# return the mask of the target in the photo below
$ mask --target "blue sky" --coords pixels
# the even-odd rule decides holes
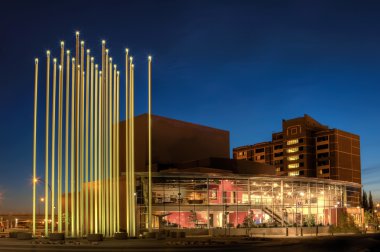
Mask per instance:
[[[373,191],[375,198],[380,199],[380,162],[378,158],[380,137],[378,133],[380,126],[379,100],[380,94],[380,32],[380,4],[376,1],[208,1],[110,1],[104,6],[94,1],[65,1],[60,3],[11,1],[4,1],[0,10],[0,119],[0,191],[4,195],[0,202],[0,212],[30,211],[32,164],[33,102],[33,70],[35,57],[43,58],[47,49],[58,56],[59,42],[63,39],[69,47],[73,48],[75,30],[79,30],[88,47],[99,57],[101,39],[106,39],[116,63],[122,66],[124,48],[129,47],[135,59],[136,71],[136,114],[147,111],[146,87],[147,55],[153,54],[153,110],[155,114],[229,130],[232,147],[271,140],[271,133],[281,130],[281,120],[308,114],[327,126],[355,133],[361,136],[362,177],[365,189]],[[38,164],[41,175],[43,171],[43,145],[44,105],[39,103]],[[45,87],[41,84],[39,96],[42,102]]]

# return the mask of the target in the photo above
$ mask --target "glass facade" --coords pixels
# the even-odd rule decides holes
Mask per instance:
[[[250,218],[256,225],[275,226],[291,226],[302,225],[306,223],[313,223],[317,225],[326,225],[334,223],[332,217],[339,207],[354,207],[359,203],[360,185],[343,183],[343,182],[308,178],[270,177],[218,176],[211,176],[203,173],[197,174],[179,175],[175,174],[153,175],[152,196],[153,228],[210,228],[243,227]],[[137,193],[139,226],[144,229],[146,225],[148,191],[146,174],[140,174],[137,178]]]

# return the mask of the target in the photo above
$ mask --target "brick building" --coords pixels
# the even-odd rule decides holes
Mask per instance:
[[[321,124],[309,116],[305,115],[301,117],[282,121],[282,132],[272,133],[272,141],[238,147],[233,149],[233,157],[238,160],[242,159],[265,163],[275,166],[277,175],[314,177],[352,182],[360,184],[361,180],[360,145],[360,136],[337,129],[331,129],[326,126]]]

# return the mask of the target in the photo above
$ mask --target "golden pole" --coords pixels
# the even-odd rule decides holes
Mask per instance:
[[[74,154],[75,146],[74,138],[75,132],[74,124],[75,118],[75,86],[75,68],[76,64],[75,62],[75,58],[72,58],[72,88],[71,92],[72,92],[71,98],[72,96],[71,103],[71,153],[70,157],[71,161],[71,169],[70,174],[71,178],[70,183],[71,188],[70,192],[71,208],[71,235],[73,238],[75,231],[74,227],[75,215],[74,208],[75,203],[74,199],[75,195],[74,193],[75,189],[75,158]]]
[[[75,158],[76,156],[75,175],[75,188],[76,186],[75,193],[75,215],[73,219],[75,224],[75,236],[79,235],[79,166],[80,162],[79,151],[80,151],[79,144],[79,139],[80,141],[79,134],[80,111],[79,109],[80,97],[80,75],[81,77],[80,62],[79,58],[80,56],[80,43],[79,32],[77,32],[76,35],[76,61],[75,59],[76,65],[76,107],[76,132],[75,137],[76,147],[76,151]]]
[[[120,177],[119,158],[119,123],[120,119],[119,116],[120,114],[119,109],[120,111],[119,104],[119,99],[120,89],[119,91],[120,85],[120,73],[121,72],[117,71],[117,93],[116,98],[117,96],[117,100],[116,127],[116,133],[117,131],[116,138],[116,153],[117,151],[116,158],[116,172],[117,176],[116,179],[117,183],[117,187],[116,192],[117,192],[117,196],[116,200],[117,200],[116,206],[117,212],[117,221],[116,219],[117,227],[116,229],[118,233],[120,230],[120,194],[119,175]]]
[[[84,191],[83,193],[84,187],[84,182],[83,184],[84,178],[84,140],[85,142],[84,136],[85,138],[84,131],[84,104],[85,100],[84,95],[85,90],[84,83],[85,73],[86,72],[82,71],[81,82],[81,114],[80,125],[81,123],[80,129],[81,133],[80,134],[81,138],[80,151],[81,160],[80,173],[80,221],[80,233],[81,237],[83,235],[84,223]],[[83,69],[82,66],[81,69]]]
[[[99,157],[98,155],[99,161],[98,165],[99,179],[99,190],[98,194],[99,198],[99,214],[98,218],[99,220],[99,231],[104,234],[103,229],[103,197],[102,190],[103,192],[102,184],[103,176],[102,171],[104,166],[103,165],[103,160],[102,153],[103,155],[102,149],[103,151],[102,126],[102,113],[103,87],[102,89],[103,84],[103,80],[102,71],[99,71],[99,123],[99,131],[98,135],[99,141],[98,149]]]
[[[151,84],[152,78],[151,80],[152,70],[152,58],[150,55],[148,58],[148,183],[149,193],[148,200],[149,204],[148,209],[148,228],[151,233],[152,227],[152,176],[151,172],[152,166],[152,135],[151,114]]]
[[[62,154],[62,145],[61,147],[62,139],[62,112],[62,87],[61,80],[62,70],[61,65],[59,65],[58,86],[58,164],[57,185],[57,197],[58,227],[58,232],[62,232],[61,219],[61,188],[62,162],[61,158]]]
[[[134,237],[136,234],[136,219],[135,215],[136,211],[135,204],[135,195],[136,197],[135,188],[135,155],[134,134],[134,85],[134,64],[132,64],[131,70],[132,82],[132,86],[131,84],[132,89],[131,92],[132,94],[131,99],[132,103],[131,105],[132,109],[131,118],[131,139],[132,153],[131,157],[132,163],[131,168],[131,174],[132,178],[131,181],[132,193],[131,197],[132,203],[132,217],[131,215],[132,223],[132,236]]]
[[[77,84],[77,90],[76,95],[77,99],[76,100],[77,104],[76,109],[77,113],[76,114],[76,154],[77,159],[76,166],[76,205],[75,209],[76,213],[75,221],[76,227],[75,235],[78,236],[79,234],[79,206],[80,208],[79,199],[79,187],[80,179],[79,175],[80,169],[79,170],[80,159],[79,155],[80,149],[79,147],[80,143],[80,134],[79,136],[80,130],[79,132],[80,127],[79,122],[80,124],[80,111],[79,107],[80,101],[80,88],[81,68],[79,64],[77,66],[76,82]],[[79,63],[78,60],[77,63]]]
[[[133,222],[132,218],[134,209],[133,210],[132,201],[133,192],[132,181],[133,177],[132,172],[133,167],[132,166],[132,147],[133,149],[132,142],[132,120],[133,116],[132,111],[132,101],[133,91],[132,87],[133,83],[132,77],[133,79],[132,66],[133,59],[134,58],[130,57],[130,73],[129,78],[130,76],[129,85],[129,118],[128,122],[129,126],[128,125],[129,131],[129,171],[128,169],[129,179],[128,183],[129,189],[129,194],[128,198],[129,204],[129,216],[130,222],[129,220],[130,225],[129,228],[130,232],[130,236],[133,236],[133,231],[132,233],[133,227]]]
[[[110,58],[109,61],[109,73],[108,94],[108,116],[109,138],[108,142],[109,150],[108,148],[109,158],[108,160],[109,174],[108,184],[109,188],[109,232],[110,236],[112,235],[113,225],[113,188],[112,184],[113,174],[113,166],[112,162],[113,150],[113,141],[112,136],[113,138],[112,121],[112,77],[113,73],[112,66],[112,58]]]
[[[88,216],[89,212],[89,188],[88,184],[89,180],[88,181],[89,169],[88,159],[89,151],[88,149],[89,145],[89,131],[88,133],[89,127],[89,80],[90,68],[89,70],[90,64],[90,51],[88,48],[87,52],[86,71],[86,106],[85,104],[86,110],[86,130],[85,128],[86,134],[86,140],[85,165],[85,181],[86,185],[85,190],[85,228],[84,230],[87,235],[88,231],[89,225],[88,221],[90,220]]]
[[[130,206],[128,201],[129,197],[129,126],[128,128],[129,122],[129,91],[128,93],[129,87],[129,78],[128,74],[129,64],[129,49],[125,49],[125,64],[126,62],[125,68],[125,72],[126,76],[125,81],[125,114],[126,112],[125,119],[125,137],[126,135],[125,144],[125,197],[125,207],[126,211],[125,215],[126,219],[126,228],[125,228],[128,233],[129,236],[130,234],[129,223],[130,222],[129,215],[129,206]]]
[[[49,207],[48,203],[49,197],[48,185],[49,179],[49,127],[49,96],[50,90],[49,92],[50,85],[49,80],[50,82],[50,51],[46,51],[47,56],[47,60],[46,79],[46,111],[45,132],[45,236],[48,236],[48,231]]]
[[[95,156],[94,161],[94,173],[95,177],[94,186],[94,190],[95,195],[94,200],[94,208],[95,206],[94,213],[94,232],[98,234],[98,211],[99,213],[98,206],[99,185],[98,176],[98,167],[99,169],[98,160],[98,108],[98,66],[96,63],[95,68],[95,97],[95,102],[94,104],[95,108],[94,119],[95,127],[94,132],[94,144],[95,142],[94,148],[95,148],[94,152]]]
[[[56,107],[56,72],[57,60],[55,57],[53,60],[53,99],[52,104],[53,102],[52,121],[52,160],[51,158],[52,164],[52,173],[51,177],[52,183],[51,182],[52,189],[52,193],[51,191],[52,197],[52,220],[51,224],[52,232],[53,234],[55,230],[55,127]]]
[[[105,143],[104,132],[104,103],[105,79],[106,63],[105,56],[106,52],[105,45],[106,42],[103,39],[102,44],[102,71],[100,71],[99,82],[99,100],[100,98],[99,107],[99,147],[100,145],[99,154],[100,160],[99,167],[99,173],[100,203],[99,201],[100,207],[100,218],[99,222],[100,226],[100,230],[103,235],[105,235],[105,228],[104,230],[105,222],[105,213],[104,184],[104,179],[105,179],[104,175],[105,165],[104,167],[105,162],[104,151],[105,153],[104,141]]]
[[[61,45],[61,53],[60,57],[59,74],[59,103],[58,108],[59,106],[58,113],[59,117],[58,122],[58,179],[58,194],[57,198],[58,204],[58,232],[62,232],[62,136],[63,102],[63,73],[64,51],[64,43],[62,40]]]
[[[37,126],[37,110],[38,90],[38,60],[36,57],[35,62],[35,70],[34,91],[34,119],[33,140],[33,226],[32,228],[33,234],[34,237],[36,233],[36,184],[38,181],[36,175],[36,156]]]
[[[109,130],[108,123],[108,92],[108,64],[109,60],[108,49],[106,49],[106,65],[105,70],[106,68],[105,77],[105,149],[106,147],[105,154],[105,189],[105,219],[104,217],[105,225],[105,236],[109,236],[109,205],[109,187],[108,183],[109,175],[108,157],[109,144],[108,140],[109,140],[108,134]]]
[[[94,157],[93,152],[94,150],[93,131],[94,105],[94,59],[95,58],[91,57],[91,67],[90,88],[90,119],[90,179],[92,186],[90,190],[90,233],[94,233],[93,229],[94,219],[93,217],[94,205]]]
[[[69,163],[69,111],[70,89],[70,52],[71,51],[67,50],[66,63],[66,121],[65,142],[65,236],[68,236],[68,224],[69,220],[68,215],[69,214],[68,207],[68,185]]]
[[[113,143],[112,147],[113,151],[113,177],[112,181],[113,191],[113,212],[114,210],[113,217],[113,231],[115,234],[116,230],[116,211],[117,213],[116,206],[116,156],[116,107],[116,89],[117,75],[116,77],[117,71],[117,67],[115,64],[113,74],[114,74],[113,83],[113,122],[112,126],[113,132]]]

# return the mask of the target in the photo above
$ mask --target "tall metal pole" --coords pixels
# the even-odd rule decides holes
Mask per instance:
[[[86,116],[85,114],[86,120],[85,131],[86,136],[85,149],[85,185],[86,183],[85,192],[85,231],[86,235],[88,233],[89,223],[90,218],[89,217],[89,184],[89,164],[88,160],[89,152],[89,88],[90,66],[90,51],[88,48],[87,52],[86,67],[86,102],[85,106],[86,110]]]
[[[81,41],[81,60],[80,64],[81,64],[80,86],[81,90],[80,99],[80,176],[79,174],[80,180],[80,185],[79,183],[80,191],[80,207],[79,205],[80,210],[79,225],[80,235],[83,235],[84,219],[84,143],[85,139],[84,132],[84,100],[85,102],[84,93],[85,87],[84,78],[85,74],[84,61],[84,54],[85,50],[84,45],[84,41]]]
[[[37,109],[38,89],[38,60],[36,57],[35,62],[35,69],[34,90],[34,115],[33,144],[33,228],[32,226],[33,232],[33,236],[35,236],[36,232],[36,185],[38,181],[36,175],[36,149],[37,121]]]
[[[75,225],[75,235],[79,235],[79,182],[80,184],[79,171],[80,158],[79,153],[80,149],[79,147],[80,141],[79,132],[80,126],[79,128],[80,116],[80,86],[81,70],[79,56],[80,58],[80,44],[79,31],[76,34],[76,61],[75,59],[76,65],[76,107],[76,129],[75,140],[76,144],[75,165],[75,213],[73,216],[73,222]]]
[[[132,184],[133,176],[133,169],[132,165],[133,153],[132,147],[133,149],[132,138],[132,128],[133,112],[132,114],[133,106],[133,91],[132,87],[133,83],[133,70],[132,65],[133,59],[134,58],[130,57],[130,73],[129,78],[130,76],[129,85],[129,118],[128,122],[129,126],[128,125],[129,133],[129,171],[128,169],[129,179],[128,183],[129,189],[129,193],[128,197],[130,213],[129,212],[130,225],[129,230],[130,228],[130,235],[133,236],[133,211],[134,211],[132,203],[133,192],[134,192]]]
[[[98,151],[98,135],[99,137],[98,130],[98,77],[98,66],[96,63],[95,68],[95,81],[94,85],[95,89],[94,106],[95,111],[94,114],[94,122],[95,126],[94,133],[94,174],[95,179],[94,184],[94,232],[98,234],[98,228],[99,208],[99,203],[98,199],[99,191],[99,179],[98,175],[99,173],[98,168],[99,170],[98,156],[99,158]]]
[[[67,50],[66,61],[66,123],[65,130],[66,128],[65,135],[65,236],[68,236],[69,232],[68,223],[69,225],[69,221],[68,214],[69,216],[68,205],[68,186],[69,164],[69,111],[70,89],[70,52],[71,51]]]
[[[113,74],[114,74],[113,79],[113,121],[112,126],[113,134],[113,141],[112,147],[113,153],[112,158],[113,156],[113,177],[112,181],[113,193],[113,232],[117,232],[116,213],[117,213],[116,206],[116,194],[117,196],[116,187],[116,152],[117,154],[116,145],[116,96],[116,92],[117,72],[117,67],[115,64]]]
[[[53,60],[53,96],[52,101],[53,105],[52,116],[52,160],[51,158],[52,166],[51,165],[52,173],[51,178],[52,184],[51,182],[52,191],[51,196],[52,194],[52,208],[51,206],[52,212],[51,223],[52,233],[54,233],[55,229],[55,127],[56,107],[56,74],[57,60],[55,57]]]
[[[117,133],[116,138],[117,143],[116,144],[116,152],[117,150],[116,159],[116,170],[117,178],[116,176],[117,186],[117,191],[116,189],[117,195],[117,201],[116,205],[117,213],[117,221],[116,219],[117,227],[116,229],[118,233],[120,230],[120,187],[119,182],[120,184],[119,178],[120,174],[119,159],[119,147],[120,149],[119,142],[119,125],[120,117],[119,119],[120,113],[120,103],[119,99],[120,89],[120,73],[121,72],[117,71],[117,96],[116,94],[117,100],[117,105],[116,120],[116,124],[117,130],[116,128]]]
[[[49,199],[48,191],[49,173],[49,99],[50,89],[49,91],[50,85],[50,50],[45,53],[47,54],[46,83],[46,111],[45,118],[46,116],[45,123],[45,236],[48,236],[48,233],[49,207],[48,203]]]
[[[65,42],[61,41],[60,66],[59,64],[59,103],[58,116],[59,114],[58,122],[59,120],[58,127],[58,179],[58,195],[57,199],[58,201],[58,232],[62,232],[62,138],[63,106],[63,79],[64,57],[64,43]]]
[[[113,155],[113,131],[112,118],[113,120],[112,111],[112,105],[113,101],[112,92],[113,77],[112,79],[113,73],[112,66],[112,58],[110,58],[109,61],[109,69],[108,76],[109,74],[108,95],[108,137],[109,135],[108,142],[108,146],[109,146],[108,150],[109,160],[108,158],[109,176],[108,182],[109,190],[109,229],[109,233],[111,237],[113,233],[113,217],[114,215],[113,210],[114,212],[113,205],[113,193],[114,195],[112,183],[113,181],[113,161],[112,163]]]
[[[80,179],[79,175],[80,169],[79,170],[80,164],[80,154],[79,156],[80,150],[79,146],[80,144],[80,133],[79,135],[80,129],[80,111],[79,107],[80,101],[80,88],[81,68],[79,63],[77,60],[77,64],[76,83],[77,84],[76,91],[77,89],[76,96],[76,128],[76,169],[75,173],[76,181],[76,190],[75,217],[75,224],[76,228],[75,233],[78,237],[79,233],[79,206],[80,208],[79,199],[79,190]]]
[[[93,228],[94,220],[94,189],[95,191],[94,182],[94,133],[93,129],[94,123],[94,59],[95,58],[91,57],[91,65],[90,86],[90,179],[91,183],[90,194],[90,233],[94,232]]]
[[[71,98],[72,96],[71,103],[71,156],[70,154],[71,163],[70,178],[71,176],[70,183],[70,187],[71,185],[70,191],[71,213],[71,236],[74,236],[75,232],[75,222],[74,224],[75,218],[75,156],[74,152],[75,148],[75,143],[74,139],[75,133],[74,123],[75,119],[75,94],[75,84],[76,74],[75,67],[76,65],[75,58],[72,58],[72,73],[71,94],[72,92]]]
[[[151,172],[152,168],[152,140],[151,109],[151,85],[152,77],[151,79],[152,71],[152,58],[150,55],[148,58],[148,180],[149,194],[148,198],[149,202],[148,211],[148,219],[149,231],[153,230],[152,229],[152,176]]]
[[[102,44],[102,60],[101,71],[99,71],[99,146],[99,175],[99,203],[100,207],[99,218],[100,233],[104,234],[105,213],[104,200],[104,170],[105,169],[104,164],[104,134],[104,100],[105,72],[106,68],[105,57],[105,47],[106,43],[103,39]]]
[[[58,228],[58,232],[62,232],[61,205],[61,193],[62,189],[61,185],[62,165],[62,77],[61,79],[62,72],[62,68],[60,64],[59,67],[59,74],[58,81],[59,79],[58,88],[58,164],[57,185],[57,196]]]
[[[99,117],[98,142],[99,142],[98,147],[98,154],[99,152],[98,159],[99,157],[98,170],[99,174],[98,179],[99,179],[98,184],[98,191],[99,203],[98,201],[99,207],[99,232],[103,233],[103,223],[102,225],[103,219],[103,193],[102,195],[103,187],[102,183],[103,177],[103,173],[102,175],[103,167],[103,159],[102,155],[103,151],[102,126],[102,108],[103,92],[102,88],[103,84],[103,80],[102,71],[99,71]]]
[[[131,87],[131,151],[132,149],[131,156],[131,187],[132,191],[131,195],[132,217],[131,215],[132,224],[132,228],[131,232],[132,236],[135,236],[136,222],[135,214],[136,216],[135,200],[135,154],[134,133],[134,64],[132,64],[131,67],[132,84]]]
[[[104,220],[105,234],[108,238],[109,234],[108,232],[109,228],[109,192],[109,168],[108,164],[109,152],[108,153],[109,147],[109,138],[108,131],[109,133],[108,120],[108,105],[109,99],[108,84],[108,76],[109,72],[108,70],[109,60],[108,49],[106,49],[106,54],[105,79],[105,111],[104,115],[105,115],[104,119],[105,123],[105,173],[104,181],[105,179],[105,213]]]
[[[126,74],[125,83],[125,114],[126,112],[125,119],[125,203],[126,215],[125,213],[126,223],[126,231],[127,229],[129,236],[130,234],[129,223],[130,223],[129,214],[130,210],[129,208],[130,206],[128,201],[129,199],[129,126],[128,128],[129,122],[129,91],[128,93],[129,87],[129,76],[128,72],[129,68],[129,49],[125,49],[125,76]]]

